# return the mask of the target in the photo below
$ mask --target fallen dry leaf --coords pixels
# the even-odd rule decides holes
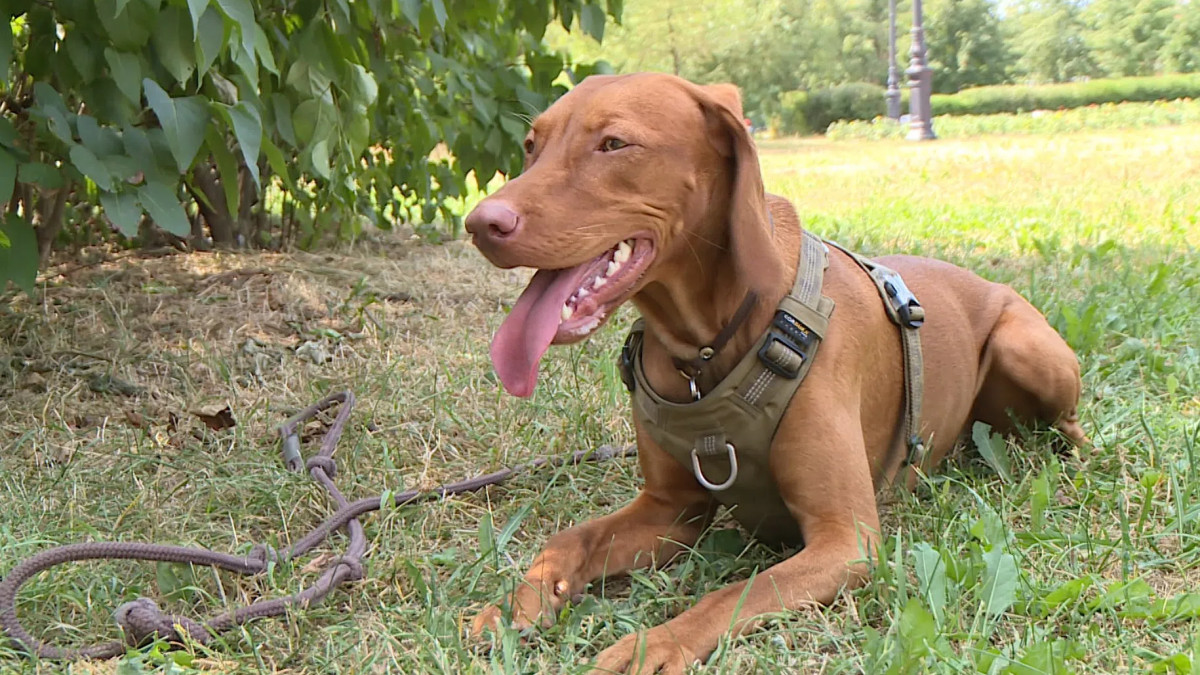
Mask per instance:
[[[226,406],[214,412],[201,410],[191,411],[191,414],[197,417],[202,421],[212,430],[219,431],[231,428],[237,425],[229,405]]]

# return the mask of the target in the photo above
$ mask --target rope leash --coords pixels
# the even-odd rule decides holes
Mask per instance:
[[[333,482],[337,467],[333,455],[352,410],[355,396],[349,391],[332,394],[296,414],[279,427],[284,463],[289,471],[307,469],[311,477],[324,487],[339,509],[299,541],[280,553],[265,545],[254,546],[246,556],[236,556],[200,548],[137,542],[91,542],[65,545],[43,551],[17,564],[0,583],[0,627],[22,650],[45,660],[109,659],[124,653],[127,645],[119,640],[77,648],[61,648],[37,639],[25,629],[17,617],[16,598],[21,586],[40,572],[68,562],[88,560],[119,559],[181,563],[214,567],[244,575],[255,575],[264,572],[272,561],[297,559],[324,541],[332,532],[346,527],[350,540],[343,554],[329,563],[320,577],[309,587],[289,596],[259,601],[200,622],[187,617],[164,613],[153,600],[143,597],[119,606],[113,617],[122,628],[130,645],[139,646],[154,637],[181,644],[185,637],[206,646],[220,634],[254,619],[281,616],[292,606],[306,607],[319,603],[341,583],[363,578],[362,558],[367,542],[359,516],[382,508],[382,495],[349,502]],[[395,507],[474,491],[504,482],[516,474],[539,468],[600,461],[636,455],[636,447],[616,448],[604,445],[594,451],[579,451],[566,458],[538,458],[528,463],[438,487],[430,491],[410,490],[393,496],[392,502]],[[319,453],[303,461],[297,428],[317,414],[340,403],[338,414],[324,437]]]

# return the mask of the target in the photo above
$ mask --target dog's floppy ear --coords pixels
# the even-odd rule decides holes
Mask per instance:
[[[744,124],[740,95],[736,86],[729,84],[699,86],[696,95],[705,115],[710,141],[733,166],[733,183],[730,195],[729,244],[739,276],[755,291],[762,295],[779,285],[786,272],[775,246],[772,235],[773,224],[769,218],[760,167],[755,146]]]
[[[703,91],[713,98],[716,102],[732,111],[735,116],[740,120],[743,118],[744,114],[739,88],[735,85],[727,83],[703,85],[702,87]]]

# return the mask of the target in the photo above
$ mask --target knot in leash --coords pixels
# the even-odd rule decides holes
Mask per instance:
[[[355,556],[341,556],[333,560],[329,569],[337,571],[345,569],[346,573],[342,580],[347,581],[354,581],[361,580],[365,575],[365,569],[359,558]]]
[[[186,617],[166,614],[152,599],[140,597],[135,600],[120,605],[113,613],[113,618],[122,629],[131,645],[138,646],[157,638],[176,644],[184,642],[184,636],[180,630],[193,640],[205,644],[212,636],[204,625]]]
[[[316,455],[309,458],[305,463],[305,468],[310,471],[316,468],[323,470],[328,477],[332,478],[336,477],[337,471],[336,461],[332,457],[320,455]]]
[[[280,556],[277,550],[272,546],[265,544],[256,544],[249,552],[246,557],[247,561],[252,561],[260,565],[261,569],[265,570],[268,563],[278,562]]]

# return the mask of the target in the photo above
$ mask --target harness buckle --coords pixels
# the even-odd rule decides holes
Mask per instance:
[[[758,352],[759,359],[768,370],[787,379],[796,379],[814,341],[813,333],[795,317],[783,310],[778,310],[768,331],[767,338]]]
[[[892,273],[884,276],[883,287],[888,296],[892,301],[900,322],[905,327],[915,329],[923,325],[925,318],[925,312],[916,297],[907,286],[900,275]]]
[[[705,488],[710,491],[722,491],[727,489],[732,486],[736,479],[738,474],[738,466],[735,448],[731,443],[726,442],[725,446],[730,467],[730,472],[728,478],[720,484],[715,484],[708,480],[704,475],[696,448],[691,449],[691,458],[694,475],[698,482]]]

